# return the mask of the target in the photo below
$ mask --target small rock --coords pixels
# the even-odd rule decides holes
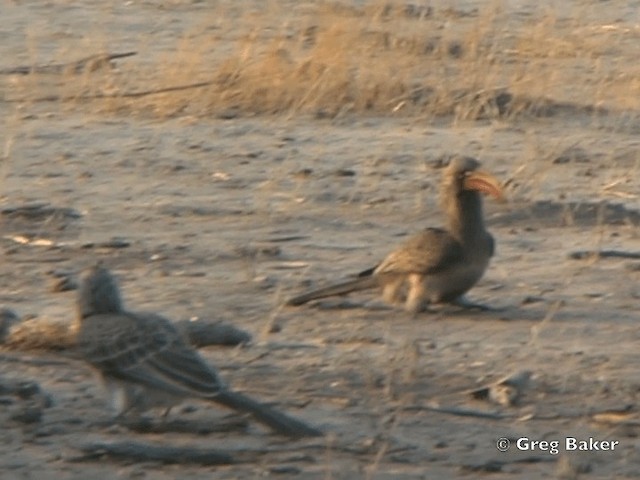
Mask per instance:
[[[178,327],[184,331],[190,343],[196,347],[203,347],[209,345],[225,345],[234,346],[250,342],[252,337],[249,333],[225,322],[214,322],[195,318],[195,320],[185,320],[177,322]]]
[[[335,175],[339,177],[351,177],[356,176],[356,172],[355,171],[351,169],[342,168],[335,171],[334,174]]]
[[[10,416],[11,419],[21,423],[30,424],[39,422],[42,418],[42,408],[37,406],[29,405],[21,408]]]
[[[12,310],[8,308],[0,308],[0,343],[4,342],[5,339],[11,327],[16,324],[21,320],[16,313]]]
[[[303,168],[293,173],[293,177],[299,179],[307,179],[311,177],[314,172],[315,171],[311,168]]]
[[[289,465],[282,465],[280,466],[275,466],[270,468],[270,473],[275,474],[292,474],[296,475],[301,473],[301,469],[297,467]]]
[[[39,385],[35,382],[31,381],[25,381],[17,384],[15,392],[18,397],[22,399],[28,399],[33,397],[33,396],[41,394],[42,392]]]
[[[494,403],[504,406],[512,406],[516,404],[525,390],[529,385],[532,372],[527,370],[523,370],[484,387],[470,392],[471,396],[476,399],[488,400]]]
[[[525,305],[542,302],[544,301],[544,297],[529,295],[531,296],[526,296],[520,303],[520,305]]]
[[[78,284],[74,276],[68,276],[62,277],[56,279],[53,283],[51,290],[52,292],[57,293],[68,291],[76,290],[78,288]]]
[[[89,242],[82,244],[81,248],[87,249],[94,248],[100,248],[117,249],[126,248],[130,246],[131,242],[123,238],[115,237],[109,240],[98,242]]]

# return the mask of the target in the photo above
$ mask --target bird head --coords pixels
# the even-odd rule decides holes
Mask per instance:
[[[468,157],[455,157],[449,164],[445,172],[445,183],[454,188],[457,192],[461,193],[465,191],[475,191],[489,195],[498,200],[504,200],[503,190],[498,179],[489,173],[480,169],[480,162],[474,158]]]
[[[92,315],[100,314],[119,313],[123,311],[123,307],[119,289],[117,282],[115,278],[108,269],[99,263],[84,272],[78,289],[77,306],[79,317],[82,319]]]

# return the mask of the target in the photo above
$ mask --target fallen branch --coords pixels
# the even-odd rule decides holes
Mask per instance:
[[[166,93],[204,87],[212,85],[216,82],[212,81],[205,81],[192,84],[173,86],[162,88],[139,91],[140,92],[108,93],[99,93],[88,95],[52,95],[30,99],[21,98],[19,99],[6,99],[3,101],[10,103],[19,103],[28,101],[35,102],[48,102],[67,101],[90,100],[117,98],[135,98],[158,94]]]
[[[119,421],[121,425],[134,432],[144,434],[184,433],[196,435],[204,435],[214,433],[226,433],[234,431],[246,431],[250,423],[244,418],[239,417],[219,422],[214,422],[190,421],[181,419],[177,419],[156,421],[144,417],[131,420]]]
[[[605,250],[597,251],[595,250],[591,251],[584,250],[571,252],[568,255],[571,260],[572,259],[578,260],[592,258],[617,258],[636,259],[640,259],[640,252],[630,252],[615,250]]]
[[[105,456],[118,459],[132,460],[138,462],[157,461],[155,462],[184,464],[191,463],[203,465],[222,465],[234,463],[231,453],[216,449],[208,449],[189,447],[178,447],[155,445],[149,443],[129,441],[122,442],[94,442],[85,444],[78,447],[84,454],[80,456],[70,458],[69,461],[78,462],[95,460]]]
[[[197,320],[183,320],[176,322],[176,326],[181,329],[186,335],[190,343],[197,348],[199,348],[210,345],[221,345],[234,346],[250,342],[252,336],[247,332],[225,322],[196,319]]]
[[[250,463],[258,460],[265,455],[274,454],[299,453],[301,448],[305,450],[310,449],[322,452],[328,447],[324,444],[319,444],[276,447],[277,448],[264,448],[233,450],[225,450],[206,448],[199,448],[192,446],[169,446],[137,441],[130,440],[118,442],[98,441],[84,443],[74,447],[82,452],[80,456],[68,457],[67,462],[81,462],[94,461],[104,457],[109,457],[114,459],[138,462],[146,462],[151,461],[174,464],[222,465],[236,463]],[[300,461],[306,462],[310,461],[315,462],[313,457],[305,455],[300,457]]]
[[[402,408],[405,411],[422,411],[424,410],[433,412],[442,413],[459,416],[470,417],[493,419],[497,420],[506,418],[508,417],[500,413],[477,410],[452,406],[448,407],[443,407],[432,405],[413,405]]]
[[[512,464],[525,464],[548,463],[552,463],[558,461],[551,455],[546,456],[536,456],[503,460],[504,459],[496,460],[490,460],[477,463],[473,463],[465,464],[460,467],[462,471],[466,473],[473,472],[491,473],[502,472],[503,467]]]
[[[129,52],[110,54],[98,54],[89,56],[74,62],[41,65],[29,66],[21,66],[4,69],[0,69],[0,75],[7,75],[50,74],[60,74],[72,72],[75,73],[81,73],[87,70],[91,72],[109,65],[111,61],[119,58],[123,58],[135,55],[138,52]]]

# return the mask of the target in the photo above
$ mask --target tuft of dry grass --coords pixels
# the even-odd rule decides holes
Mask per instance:
[[[75,322],[57,321],[45,318],[33,318],[17,324],[10,329],[3,345],[10,350],[29,351],[35,350],[54,351],[66,350],[75,346],[77,333],[79,325]]]
[[[640,108],[640,67],[635,60],[640,54],[640,31],[620,25],[596,24],[581,12],[566,17],[553,10],[539,10],[520,18],[496,2],[480,9],[459,10],[406,4],[372,2],[358,7],[329,2],[316,2],[295,8],[277,3],[244,12],[239,6],[212,7],[201,23],[176,41],[175,49],[151,59],[143,53],[122,63],[119,70],[66,75],[63,82],[28,78],[14,90],[19,98],[38,98],[47,92],[69,100],[100,96],[99,108],[105,112],[142,113],[165,117],[183,114],[223,116],[242,114],[307,114],[331,118],[350,113],[389,115],[453,116],[457,120],[501,117],[523,113],[552,114],[548,102],[630,109]],[[164,89],[196,84],[193,88],[170,91]]]

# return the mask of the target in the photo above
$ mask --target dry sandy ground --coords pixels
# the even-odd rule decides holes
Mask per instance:
[[[639,348],[640,262],[632,258],[571,258],[570,253],[583,250],[639,251],[640,197],[640,116],[633,110],[594,111],[568,108],[551,116],[454,122],[450,119],[350,114],[331,119],[302,114],[205,116],[106,113],[92,102],[2,102],[4,158],[1,205],[4,209],[43,202],[55,208],[42,216],[2,213],[1,303],[22,315],[58,321],[73,321],[73,292],[53,292],[54,272],[76,272],[100,258],[118,274],[130,307],[159,311],[174,319],[197,317],[226,320],[253,333],[253,343],[241,348],[206,348],[201,351],[230,384],[322,427],[331,434],[324,440],[286,441],[255,426],[230,432],[141,434],[110,425],[99,385],[86,367],[53,353],[2,351],[0,379],[33,379],[53,399],[34,423],[14,418],[23,401],[11,395],[0,396],[0,479],[230,478],[552,478],[636,478],[640,477]],[[374,264],[406,235],[441,221],[436,199],[442,159],[457,153],[475,156],[508,185],[509,204],[486,203],[488,224],[497,241],[497,254],[484,279],[469,294],[474,299],[502,309],[498,312],[467,312],[449,308],[412,319],[365,293],[296,308],[280,308],[283,299],[310,286],[349,275]],[[0,32],[3,69],[65,54],[59,39],[86,42],[66,58],[91,54],[90,29],[109,30],[109,51],[173,49],[181,28],[196,20],[206,6],[196,2],[116,3],[107,11],[88,2],[4,3]],[[238,464],[220,467],[81,457],[78,447],[87,442],[123,440],[224,449],[239,454]],[[568,437],[619,441],[615,451],[583,453],[531,451],[500,453],[495,446],[498,438],[561,441]],[[470,398],[466,391],[525,368],[533,372],[533,380],[516,406],[501,406]],[[617,18],[639,44],[637,2],[604,2],[590,10],[592,23]],[[170,415],[214,426],[225,414],[213,406],[195,403]],[[466,407],[477,415],[466,416],[430,408]],[[1,89],[7,100],[19,79],[10,75]],[[602,62],[637,62],[638,50],[627,58],[605,57]],[[123,249],[98,245],[115,238],[129,242]],[[527,9],[525,4],[510,6],[515,17]]]

